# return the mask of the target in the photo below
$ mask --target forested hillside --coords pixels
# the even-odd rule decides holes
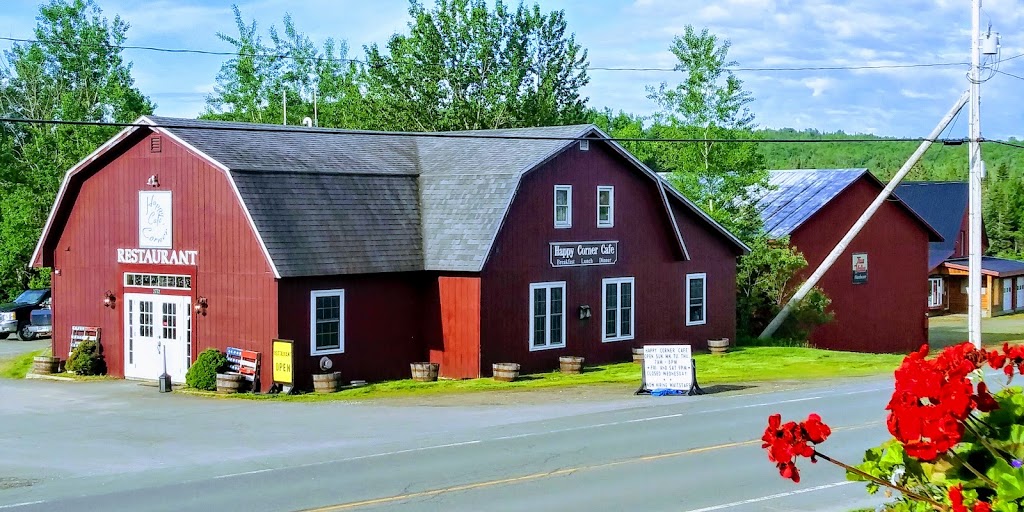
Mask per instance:
[[[845,139],[874,139],[880,141],[893,140],[869,135],[837,133],[824,133],[813,130],[798,131],[791,129],[770,130],[765,129],[754,132],[758,139],[789,139],[812,140],[833,139],[837,142],[777,143],[763,143],[759,145],[767,167],[771,169],[816,168],[868,168],[881,179],[887,180],[900,168],[920,143],[914,142],[838,142]],[[993,143],[984,143],[982,149],[988,172],[985,180],[983,212],[986,230],[990,240],[990,254],[1018,258],[1024,257],[1024,236],[1020,235],[1024,223],[1024,149]],[[950,145],[934,144],[906,178],[912,181],[965,181],[967,177],[967,145]],[[1018,140],[1010,139],[1011,143],[1020,144]]]

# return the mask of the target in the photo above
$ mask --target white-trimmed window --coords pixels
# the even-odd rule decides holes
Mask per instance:
[[[614,227],[614,186],[597,186],[597,227],[602,228]]]
[[[344,290],[319,290],[311,292],[310,307],[310,345],[311,355],[335,354],[344,352]]]
[[[602,341],[607,342],[634,339],[634,277],[624,277],[622,278],[609,278],[602,281],[603,292],[602,296],[603,326]]]
[[[570,228],[572,225],[572,185],[555,185],[554,190],[554,227],[559,228]]]
[[[557,282],[535,283],[530,284],[530,351],[565,347],[565,329],[566,325],[565,304],[565,282]]]
[[[686,274],[686,326],[706,324],[706,274],[702,273]]]

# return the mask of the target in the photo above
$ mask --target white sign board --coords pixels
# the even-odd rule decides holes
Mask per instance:
[[[655,389],[690,390],[693,385],[692,353],[690,345],[645,345],[643,363],[645,389],[651,390]]]
[[[170,191],[139,191],[139,247],[146,248],[170,249],[172,245],[172,199]]]

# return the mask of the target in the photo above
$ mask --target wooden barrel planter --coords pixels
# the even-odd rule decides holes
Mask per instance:
[[[33,368],[32,372],[36,374],[49,374],[58,373],[60,361],[59,358],[48,356],[35,356],[33,359]]]
[[[723,338],[719,339],[710,339],[707,341],[709,352],[713,354],[723,354],[728,351],[729,346],[730,342],[729,338]]]
[[[518,377],[521,366],[517,363],[494,363],[492,366],[492,371],[494,380],[506,382],[512,382]]]
[[[438,379],[439,363],[421,362],[417,362],[415,363],[410,363],[412,379],[416,381],[425,382],[435,381]]]
[[[584,360],[584,357],[573,356],[559,356],[559,362],[560,372],[564,374],[581,374]]]
[[[341,379],[341,372],[331,372],[333,373],[319,374],[313,374],[314,391],[318,393],[330,393],[338,391],[340,389]]]
[[[245,379],[241,374],[224,374],[218,373],[216,380],[216,389],[217,393],[225,394],[238,393],[242,391],[243,383]]]
[[[633,362],[643,364],[643,359],[644,349],[641,347],[637,348],[632,348],[632,354]]]

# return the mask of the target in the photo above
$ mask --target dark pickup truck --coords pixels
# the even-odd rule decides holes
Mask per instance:
[[[14,302],[0,305],[0,340],[5,339],[12,333],[16,333],[20,340],[34,340],[37,335],[31,328],[31,311],[42,309],[50,298],[51,292],[48,288],[46,289],[26,290],[17,297]]]

